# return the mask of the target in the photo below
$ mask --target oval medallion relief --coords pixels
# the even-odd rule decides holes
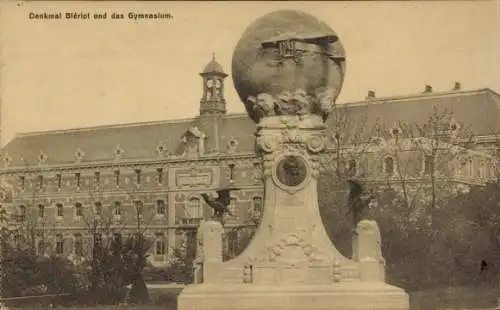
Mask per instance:
[[[293,155],[288,155],[283,158],[277,163],[276,168],[276,177],[279,182],[286,186],[291,187],[296,187],[302,184],[306,180],[307,174],[307,166],[303,158]]]

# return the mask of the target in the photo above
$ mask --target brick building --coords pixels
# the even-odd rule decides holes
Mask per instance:
[[[10,214],[15,216],[16,224],[37,228],[36,245],[40,252],[54,251],[59,254],[74,257],[85,256],[89,249],[90,232],[98,226],[109,228],[111,233],[132,233],[138,229],[145,229],[152,243],[151,259],[154,264],[161,265],[166,263],[170,253],[184,241],[193,239],[199,221],[210,216],[211,212],[201,198],[200,193],[216,190],[233,182],[240,190],[232,193],[231,207],[235,216],[226,216],[228,248],[235,247],[238,232],[234,227],[247,227],[251,230],[260,216],[263,204],[263,187],[260,177],[260,161],[254,153],[255,125],[245,114],[227,114],[224,93],[228,76],[213,58],[200,74],[203,92],[198,117],[188,119],[140,123],[19,134],[2,149],[3,167],[0,171],[9,198],[3,201]],[[452,91],[433,93],[429,86],[424,93],[407,97],[376,98],[373,91],[364,101],[343,104],[327,122],[331,132],[323,162],[326,168],[338,159],[340,153],[347,154],[341,164],[351,169],[356,177],[372,182],[384,181],[388,174],[394,177],[395,161],[386,151],[399,130],[404,131],[396,125],[405,122],[425,123],[436,106],[453,111],[453,115],[440,125],[446,135],[451,136],[468,126],[474,134],[473,151],[469,147],[451,162],[464,162],[453,175],[453,182],[466,185],[483,183],[495,177],[496,138],[500,132],[500,95],[488,89],[462,92],[457,85]],[[428,156],[416,150],[409,161],[417,162],[413,178],[425,180],[429,164]],[[353,151],[362,144],[368,146],[364,155],[356,158]],[[433,141],[433,136],[419,139],[425,142]],[[447,140],[452,145],[459,147],[460,143]],[[355,134],[361,127],[365,128],[362,134]],[[372,133],[375,126],[379,134]]]

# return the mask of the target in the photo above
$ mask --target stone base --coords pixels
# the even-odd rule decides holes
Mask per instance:
[[[210,284],[191,285],[186,287],[178,298],[178,310],[305,310],[365,310],[369,309],[386,310],[409,310],[409,296],[401,289],[384,283],[370,282],[343,282],[330,285],[295,285],[285,286],[281,285],[271,286],[244,284],[228,284],[224,285]]]

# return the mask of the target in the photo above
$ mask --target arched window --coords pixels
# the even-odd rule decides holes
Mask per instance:
[[[45,243],[43,239],[39,239],[37,245],[37,253],[40,257],[41,256],[45,255],[45,247],[46,247]]]
[[[95,202],[94,206],[95,208],[95,214],[99,216],[102,215],[102,203],[100,202]]]
[[[83,209],[82,204],[78,202],[78,203],[75,204],[75,216],[78,217],[82,217],[83,215]]]
[[[63,206],[63,204],[59,203],[56,205],[56,209],[57,217],[63,217],[64,213]]]
[[[258,196],[254,196],[256,197],[253,197],[253,212],[255,216],[259,216],[262,214],[263,208],[263,201],[262,197]]]
[[[388,156],[384,158],[384,170],[386,174],[390,175],[394,174],[394,161],[392,157]]]
[[[64,251],[64,240],[62,235],[61,234],[57,234],[56,237],[56,254],[58,255],[62,255]]]
[[[201,202],[199,198],[195,197],[191,197],[188,202],[187,207],[187,217],[191,219],[198,219],[202,218],[201,206]]]
[[[119,201],[115,201],[114,204],[113,212],[114,216],[120,216],[121,214],[121,202]]]
[[[83,255],[83,244],[82,235],[79,233],[75,233],[74,236],[74,255],[78,257],[84,256]]]
[[[26,219],[27,211],[26,206],[24,205],[20,205],[19,208],[19,219],[22,221]]]
[[[162,168],[158,168],[157,171],[157,180],[158,184],[162,184],[163,182],[163,170]]]
[[[45,215],[44,212],[45,209],[43,204],[39,204],[38,207],[38,214],[39,218],[44,218]]]
[[[165,255],[166,251],[165,246],[165,237],[163,233],[158,233],[156,234],[155,247],[155,254],[158,255]]]
[[[357,173],[357,164],[356,160],[352,159],[350,159],[348,163],[348,176],[351,177],[355,176]]]
[[[433,174],[434,172],[434,159],[432,155],[425,155],[424,160],[424,173],[427,174]]]
[[[141,217],[143,216],[143,202],[139,200],[135,200],[137,201],[134,201],[135,213],[136,211],[136,216]]]
[[[156,213],[160,215],[165,215],[166,213],[166,209],[164,200],[157,200],[156,205]]]

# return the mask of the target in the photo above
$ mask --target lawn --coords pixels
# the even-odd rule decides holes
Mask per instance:
[[[178,294],[182,291],[183,287],[182,285],[170,284],[147,284],[151,301],[151,305],[135,305],[97,306],[59,306],[49,307],[47,302],[36,306],[31,305],[27,306],[9,306],[9,309],[14,310],[14,309],[25,310],[57,309],[90,310],[114,310],[112,309],[121,310],[176,310],[176,303]]]

